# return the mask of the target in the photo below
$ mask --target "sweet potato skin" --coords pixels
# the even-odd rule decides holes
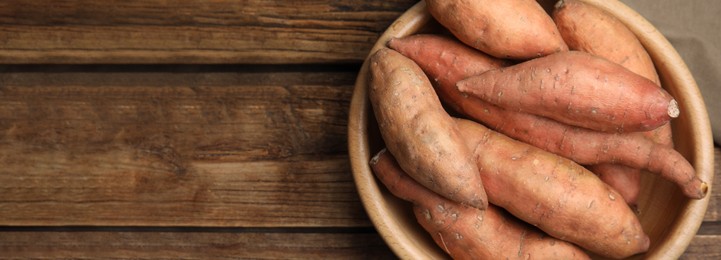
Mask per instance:
[[[461,100],[462,93],[455,91],[441,91],[437,89],[443,86],[454,86],[459,81],[472,75],[477,75],[490,70],[504,67],[510,65],[508,61],[496,58],[470,47],[452,38],[445,36],[430,34],[421,34],[391,39],[387,44],[390,48],[395,50],[417,63],[430,78],[437,93],[443,103],[455,111],[460,111],[461,107],[455,101]]]
[[[413,210],[419,224],[431,235],[438,246],[455,259],[590,259],[578,246],[547,236],[535,228],[523,223],[498,207],[489,204],[487,209],[483,210],[464,206],[444,198],[423,187],[404,173],[390,153],[382,150],[374,156],[370,163],[374,173],[393,195],[414,204]]]
[[[466,139],[470,149],[474,150],[478,164],[490,202],[507,210],[517,217],[539,228],[550,235],[576,244],[595,253],[608,257],[622,258],[646,251],[650,242],[635,214],[622,199],[621,195],[584,168],[570,160],[507,137],[469,120],[457,119],[460,131]],[[613,211],[613,217],[600,217]]]
[[[623,23],[613,16],[602,10],[593,6],[577,0],[561,0],[555,6],[552,12],[552,17],[569,49],[587,52],[616,63],[652,81],[660,86],[660,81],[654,66],[652,59],[634,33],[627,28]],[[635,205],[640,189],[640,176],[642,172],[638,169],[609,164],[592,165],[588,168],[620,192],[629,204]],[[672,147],[671,125],[667,124],[645,133],[650,140]]]
[[[616,164],[600,164],[588,166],[588,169],[595,174],[605,183],[612,187],[620,193],[628,205],[629,204],[634,209],[637,205],[638,198],[641,190],[640,182],[641,184],[641,176],[642,172],[638,169]]]
[[[428,79],[423,72],[414,62],[395,51],[383,47],[370,57],[370,74],[369,97],[383,138],[390,152],[397,158],[402,168],[412,177],[426,187],[454,201],[482,209],[487,206],[487,200],[477,168],[470,160],[472,155],[464,144],[452,119],[444,110]]]
[[[424,37],[392,40],[388,45],[415,61],[434,81],[433,85],[438,95],[447,106],[456,112],[483,124],[497,131],[545,150],[571,159],[581,164],[592,165],[607,163],[617,163],[633,168],[650,170],[678,184],[686,196],[693,198],[703,198],[705,194],[702,181],[695,177],[695,171],[689,163],[682,161],[684,157],[672,150],[654,155],[669,154],[669,158],[653,157],[649,154],[637,153],[633,149],[639,149],[646,152],[659,149],[670,149],[670,147],[662,147],[635,133],[624,134],[600,132],[578,127],[569,126],[547,118],[525,113],[503,109],[477,98],[466,95],[458,90],[455,85],[459,80],[502,66],[506,63],[470,49],[455,41],[436,41],[432,45],[433,36],[422,36]],[[660,166],[650,169],[651,160],[668,165],[677,162],[675,167]],[[423,48],[426,46],[443,46],[438,48]],[[662,168],[666,172],[658,172]]]
[[[621,21],[604,11],[581,1],[573,0],[561,0],[556,5],[551,15],[562,37],[570,49],[587,52],[612,61],[660,85],[659,78],[655,69],[652,59],[634,33],[627,28]]]
[[[463,80],[457,83],[459,90],[499,106],[551,118],[566,124],[607,132],[621,132],[648,131],[668,123],[672,117],[678,117],[676,101],[665,91],[657,87],[655,83],[632,72],[617,64],[590,54],[578,51],[567,51],[553,54],[504,68],[489,71]]]
[[[526,0],[506,0],[502,1],[482,0],[477,1],[461,0],[426,0],[429,13],[461,41],[472,47],[499,58],[507,58],[524,60],[568,49],[551,18],[536,1]]]
[[[578,127],[569,126],[546,118],[524,113],[509,111],[470,97],[457,104],[465,107],[462,112],[475,120],[482,122],[490,128],[516,139],[540,148],[546,151],[566,157],[580,164],[593,165],[608,163],[625,165],[634,168],[647,170],[677,184],[681,191],[689,198],[700,199],[706,196],[708,191],[707,184],[702,180],[698,178],[692,165],[678,152],[667,146],[656,143],[648,139],[641,133],[610,133],[600,132]],[[443,89],[453,91],[450,87]]]

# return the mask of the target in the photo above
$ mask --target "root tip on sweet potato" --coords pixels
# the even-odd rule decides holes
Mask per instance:
[[[388,149],[384,148],[376,154],[370,159],[369,164],[372,166],[377,164],[380,157],[380,156],[386,152],[388,151],[386,150]]]
[[[668,115],[672,118],[676,118],[679,116],[680,112],[680,110],[677,102],[675,99],[671,99],[670,103],[669,101],[668,111]]]
[[[559,0],[554,6],[555,9],[559,9],[563,8],[563,7],[565,3],[565,1],[563,0]]]
[[[398,39],[395,37],[391,37],[387,42],[386,40],[385,46],[390,47],[388,48],[392,48],[391,46],[395,45],[392,43]]]
[[[685,187],[683,187],[683,192],[688,198],[700,200],[706,197],[708,192],[708,185],[707,183],[696,178],[695,178],[691,181],[697,183],[694,185],[688,185]]]
[[[700,187],[700,198],[704,198],[707,195],[708,191],[708,184],[706,182],[702,181]]]

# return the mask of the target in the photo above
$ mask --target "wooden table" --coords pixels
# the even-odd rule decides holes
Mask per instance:
[[[352,178],[347,153],[346,130],[349,102],[359,66],[380,33],[416,0],[316,1],[267,1],[195,0],[175,1],[7,0],[0,2],[0,190],[0,258],[79,259],[115,258],[128,259],[317,258],[344,259],[395,258],[373,227],[360,202]],[[704,224],[686,252],[685,258],[711,258],[721,256],[720,193],[714,190]],[[721,185],[717,163],[715,186]],[[721,150],[716,148],[716,162],[721,161]]]

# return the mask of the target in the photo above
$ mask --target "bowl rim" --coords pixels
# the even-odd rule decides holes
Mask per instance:
[[[664,236],[675,235],[680,239],[665,239],[651,250],[643,254],[643,258],[677,258],[682,255],[696,234],[703,220],[711,196],[714,171],[714,162],[713,143],[709,118],[703,99],[694,78],[681,57],[668,40],[647,20],[634,10],[617,0],[579,0],[604,10],[615,16],[633,32],[649,53],[657,68],[669,71],[677,77],[665,79],[672,81],[676,85],[687,85],[673,94],[683,100],[692,100],[700,102],[687,102],[685,109],[695,113],[685,113],[689,118],[692,142],[699,145],[694,147],[692,164],[700,178],[708,183],[709,195],[700,200],[688,200],[681,208],[681,212]],[[364,61],[357,78],[351,100],[348,125],[348,149],[354,181],[362,203],[371,221],[381,236],[395,254],[402,259],[417,259],[437,257],[424,254],[421,250],[407,247],[417,243],[405,236],[394,236],[398,229],[398,220],[386,217],[382,214],[391,210],[387,204],[381,203],[381,189],[368,164],[371,157],[368,138],[366,131],[372,111],[367,96],[367,77],[362,76],[368,74],[368,57],[386,44],[390,38],[410,35],[426,25],[433,19],[426,9],[425,1],[420,1],[400,16],[382,33]]]
[[[689,200],[681,209],[681,213],[677,220],[668,230],[666,236],[673,234],[677,235],[680,239],[665,239],[652,251],[647,252],[644,256],[648,258],[677,259],[682,255],[698,231],[706,212],[712,191],[714,172],[714,152],[711,128],[707,110],[699,89],[695,80],[683,59],[664,35],[644,17],[628,6],[616,0],[609,1],[599,0],[581,0],[612,14],[631,30],[637,37],[644,47],[648,50],[655,65],[660,70],[670,71],[676,77],[664,79],[673,82],[673,85],[687,85],[688,87],[675,89],[675,98],[685,100],[693,100],[697,102],[684,102],[684,109],[695,113],[685,113],[691,123],[691,142],[697,145],[692,153],[694,160],[690,161],[696,171],[697,176],[708,183],[708,195],[700,200]],[[659,249],[671,249],[663,252]]]
[[[354,181],[362,203],[371,221],[383,239],[395,254],[402,259],[426,259],[432,257],[421,253],[419,250],[412,250],[404,245],[416,243],[404,236],[396,237],[391,235],[398,225],[398,220],[381,216],[381,212],[385,212],[390,210],[376,198],[368,198],[362,194],[376,194],[380,195],[381,191],[368,163],[371,157],[368,137],[365,133],[369,120],[369,113],[372,113],[367,94],[367,78],[358,76],[354,87],[349,114],[348,131],[348,147]],[[432,18],[426,10],[425,1],[420,1],[400,16],[381,34],[364,61],[358,75],[368,74],[369,67],[369,56],[384,47],[387,41],[394,37],[409,35],[423,26]]]

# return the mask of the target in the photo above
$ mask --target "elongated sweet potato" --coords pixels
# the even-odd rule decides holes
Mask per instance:
[[[484,0],[473,1],[463,0],[426,0],[428,12],[460,40],[470,46],[496,57],[503,58],[519,59],[523,60],[546,55],[556,52],[568,50],[551,18],[536,1],[522,0],[506,0],[502,1]]]
[[[576,51],[567,51],[553,54],[504,68],[489,71],[463,80],[457,83],[459,90],[499,106],[551,118],[563,123],[600,131],[615,132],[648,131],[668,123],[670,119],[679,116],[677,103],[669,94],[651,81],[607,60],[587,53]]]
[[[569,49],[587,52],[616,63],[652,81],[660,86],[660,81],[652,60],[635,34],[616,18],[608,13],[596,7],[577,0],[561,0],[556,3],[553,10],[552,17]],[[621,192],[629,204],[635,204],[640,190],[640,170],[623,166],[608,164],[589,166],[590,170],[599,175],[600,178]],[[672,146],[671,127],[669,123],[653,130],[646,132],[648,138],[658,143]]]
[[[452,119],[444,110],[429,80],[423,72],[414,62],[395,51],[384,48],[371,55],[370,61],[370,74],[369,97],[383,138],[389,150],[398,160],[401,166],[407,173],[421,184],[451,200],[482,209],[487,206],[487,200],[477,168],[470,160],[472,155],[464,144]]]
[[[559,0],[555,6],[552,17],[569,49],[582,51],[602,57],[623,66],[631,71],[660,84],[658,76],[651,58],[637,37],[618,19],[601,9],[577,0]]]
[[[628,133],[624,134],[600,132],[578,127],[569,126],[546,118],[524,113],[509,111],[470,97],[457,104],[465,107],[462,112],[475,120],[483,122],[489,127],[497,131],[545,150],[568,158],[583,165],[594,165],[606,163],[626,165],[634,168],[647,170],[677,184],[683,193],[690,198],[699,199],[705,197],[708,191],[708,185],[697,177],[693,166],[678,152],[667,146],[655,143],[639,133]]]
[[[395,50],[416,62],[429,77],[436,88],[438,85],[453,86],[459,81],[472,75],[480,74],[489,70],[504,67],[511,64],[507,61],[495,58],[468,46],[454,39],[445,36],[430,34],[421,34],[391,39],[387,44],[390,48]],[[442,95],[460,95],[460,92],[436,91],[441,99],[446,105],[457,111],[461,109],[452,102],[444,102],[447,100],[458,100],[460,97],[446,97]]]
[[[495,132],[473,121],[457,119],[458,127],[465,138],[470,149],[474,150],[487,193],[490,202],[507,210],[517,217],[539,228],[550,235],[571,242],[600,255],[617,258],[624,258],[647,250],[650,242],[635,214],[622,199],[621,195],[600,180],[592,173],[569,159],[553,154]]]
[[[471,118],[483,122],[492,129],[550,152],[569,158],[578,163],[588,165],[593,165],[605,163],[620,164],[639,169],[647,170],[677,184],[683,193],[690,198],[699,199],[705,197],[708,190],[707,184],[698,178],[692,165],[678,152],[667,146],[655,143],[639,133],[629,133],[625,134],[600,132],[578,127],[574,127],[559,123],[553,120],[528,114],[508,111],[481,101],[466,99],[462,105],[470,105],[474,107],[464,109]]]
[[[383,150],[372,158],[370,164],[375,174],[393,195],[412,203],[417,221],[431,235],[438,246],[455,259],[590,259],[581,249],[570,243],[547,236],[537,229],[522,222],[496,206],[489,204],[486,211],[464,206],[444,198],[422,186],[404,173],[390,153]]]
[[[692,198],[703,198],[707,191],[707,185],[696,177],[694,169],[679,153],[664,145],[658,145],[640,135],[634,133],[628,134],[606,133],[568,125],[540,116],[503,109],[476,98],[465,95],[455,87],[457,81],[488,69],[500,67],[503,63],[492,58],[486,58],[471,49],[461,46],[447,46],[447,44],[461,44],[453,41],[444,41],[443,47],[435,48],[423,48],[428,42],[428,46],[434,46],[430,40],[436,37],[424,36],[425,41],[417,41],[418,38],[404,38],[390,41],[389,45],[416,62],[435,81],[434,87],[440,98],[454,110],[497,131],[545,150],[571,159],[581,164],[592,165],[607,163],[616,163],[635,168],[648,170],[676,183],[686,195]],[[455,66],[456,61],[461,66]],[[468,58],[478,56],[482,58]]]

